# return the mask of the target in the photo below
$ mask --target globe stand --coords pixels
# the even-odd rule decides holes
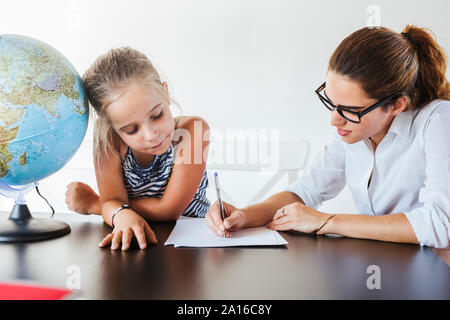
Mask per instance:
[[[5,242],[24,242],[51,239],[65,235],[71,232],[69,225],[61,221],[50,219],[37,219],[33,218],[24,199],[24,192],[20,192],[19,196],[16,200],[13,208],[8,219],[5,221],[0,221],[0,243]]]

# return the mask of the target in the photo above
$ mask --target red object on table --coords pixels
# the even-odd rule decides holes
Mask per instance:
[[[58,300],[62,299],[71,293],[71,290],[66,289],[62,288],[57,288],[41,286],[24,284],[0,283],[0,300]]]

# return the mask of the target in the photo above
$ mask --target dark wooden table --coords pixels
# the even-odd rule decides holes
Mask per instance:
[[[93,222],[73,221],[68,215],[55,215],[70,224],[72,232],[63,237],[45,241],[20,244],[0,244],[0,282],[29,281],[49,286],[66,287],[75,273],[79,273],[80,287],[78,298],[97,299],[341,299],[450,299],[450,269],[432,249],[414,245],[398,244],[338,237],[321,236],[315,237],[296,234],[280,233],[289,243],[287,247],[195,248],[176,248],[164,245],[175,223],[151,223],[159,242],[145,250],[135,249],[125,252],[99,248],[97,243],[112,229],[101,221]],[[380,289],[368,289],[367,281],[373,274],[369,266],[376,266],[380,272]],[[0,222],[8,216],[4,212],[0,217]]]

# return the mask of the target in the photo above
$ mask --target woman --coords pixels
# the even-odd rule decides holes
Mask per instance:
[[[355,238],[418,244],[440,248],[448,247],[450,235],[450,126],[450,85],[446,78],[446,58],[444,52],[426,30],[408,25],[400,34],[384,28],[364,28],[353,33],[341,43],[330,58],[326,80],[316,91],[318,97],[331,113],[331,125],[337,128],[331,142],[326,146],[305,175],[283,192],[276,194],[262,202],[240,209],[224,202],[225,218],[222,222],[217,202],[212,205],[206,216],[207,226],[219,235],[229,236],[229,232],[245,227],[266,225],[275,230],[294,230],[307,233],[320,234],[332,233]],[[336,196],[344,187],[347,182],[359,213],[332,215],[315,210],[323,202]]]

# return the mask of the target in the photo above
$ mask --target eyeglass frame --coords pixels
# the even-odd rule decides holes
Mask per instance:
[[[328,98],[323,96],[320,92],[324,90],[326,85],[325,81],[320,87],[315,90],[315,92],[318,96],[321,101],[325,106],[328,110],[332,111],[337,110],[340,116],[349,121],[353,123],[360,123],[363,116],[381,106],[385,105],[393,99],[401,96],[401,93],[396,93],[387,97],[383,98],[377,102],[366,109],[360,112],[353,111],[343,108],[334,105]],[[357,116],[359,120],[357,121],[349,119],[343,114],[343,111],[350,113]],[[327,103],[333,107],[333,109],[330,109],[327,104]]]

